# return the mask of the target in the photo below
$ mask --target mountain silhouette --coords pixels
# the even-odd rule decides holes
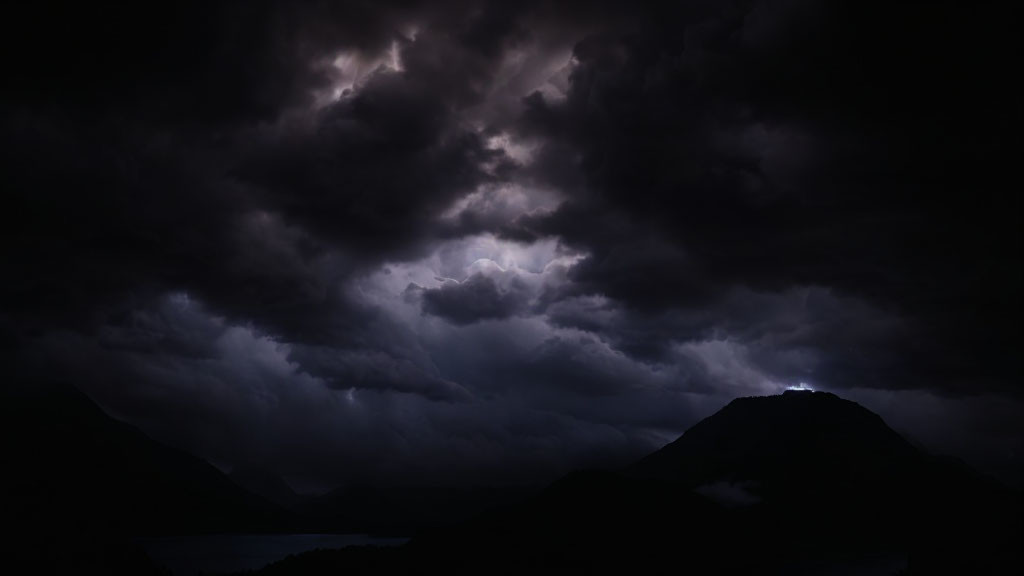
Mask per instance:
[[[244,489],[265,499],[283,508],[293,511],[298,511],[302,509],[308,500],[308,498],[295,492],[293,488],[282,478],[272,472],[261,467],[248,465],[249,466],[236,466],[227,476],[235,483]]]
[[[7,396],[2,409],[5,450],[11,464],[6,479],[19,495],[16,517],[33,523],[62,521],[70,517],[105,530],[129,530],[136,534],[150,534],[268,528],[284,518],[283,512],[275,505],[236,486],[225,475],[204,460],[152,440],[136,428],[108,416],[84,394],[70,387],[50,384]]]
[[[133,427],[109,417],[87,397],[69,386],[39,385],[6,390],[0,408],[4,442],[3,515],[16,528],[13,557],[43,573],[159,574],[128,535],[309,529],[427,530],[399,549],[358,548],[302,554],[266,568],[263,574],[406,574],[432,567],[456,574],[547,572],[736,574],[874,573],[929,574],[1014,574],[1020,569],[1021,495],[955,461],[934,457],[903,439],[878,416],[857,404],[823,392],[794,391],[775,396],[737,399],[666,446],[622,470],[573,472],[532,496],[516,489],[346,486],[321,497],[302,499],[277,477],[257,469],[238,468],[230,479],[205,461],[152,440]],[[306,515],[301,519],[267,500],[286,503],[292,498]]]
[[[539,487],[525,486],[488,486],[390,485],[355,484],[341,486],[321,495],[312,496],[298,494],[279,476],[259,466],[238,466],[227,476],[235,483],[246,490],[295,513],[295,519],[305,531],[367,533],[378,535],[408,536],[429,529],[449,525],[466,520],[488,509],[525,499],[529,495],[539,491]]]
[[[825,392],[789,390],[780,395],[736,399],[718,412],[687,430],[680,438],[631,466],[627,472],[638,476],[671,480],[695,487],[710,482],[759,482],[769,492],[837,490],[902,480],[923,454],[886,425],[880,417],[856,403]]]
[[[1012,561],[1015,548],[1006,535],[1020,532],[1020,522],[1011,511],[1019,510],[1019,494],[951,459],[933,457],[910,443],[886,425],[882,418],[858,404],[829,393],[791,390],[775,396],[740,398],[688,430],[680,438],[628,468],[624,473],[633,477],[667,480],[706,496],[726,506],[756,506],[758,514],[770,522],[769,529],[788,534],[813,549],[837,552],[847,549],[906,550],[911,567],[922,573],[988,573]]]
[[[409,535],[467,520],[489,509],[521,501],[540,489],[532,487],[510,486],[443,486],[421,485],[379,485],[355,484],[341,487],[320,496],[308,499],[302,507],[310,521],[335,530],[386,534]]]
[[[9,527],[16,527],[16,533],[8,539],[21,560],[34,567],[33,573],[88,573],[91,569],[109,573],[147,573],[145,556],[129,544],[131,536],[232,531],[262,531],[289,524],[288,514],[266,500],[243,490],[206,461],[153,440],[134,427],[109,417],[86,396],[71,386],[47,383],[6,387],[0,406],[4,462],[3,485],[3,517]]]
[[[347,550],[301,555],[265,569],[264,574],[379,573],[414,573],[426,566],[442,567],[447,572],[517,574],[531,571],[581,573],[788,574],[870,573],[885,574],[1015,574],[1020,567],[1019,544],[1021,535],[1019,494],[965,467],[929,455],[910,444],[868,409],[827,392],[793,391],[779,395],[738,399],[688,430],[682,437],[624,470],[571,473],[526,502],[486,513],[460,525],[424,534],[399,550]]]

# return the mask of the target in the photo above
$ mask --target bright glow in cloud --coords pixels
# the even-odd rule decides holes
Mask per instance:
[[[507,155],[518,163],[526,165],[532,162],[533,158],[533,152],[537,146],[520,141],[515,140],[508,134],[503,132],[495,136],[490,137],[487,141],[487,146],[491,149],[504,151]]]
[[[405,70],[401,60],[401,45],[397,39],[392,41],[388,49],[378,54],[367,54],[358,50],[348,50],[337,54],[334,58],[319,65],[332,80],[329,89],[315,93],[316,108],[320,108],[356,92],[371,74],[383,67],[395,72],[401,72]],[[415,34],[406,38],[414,42]]]
[[[461,282],[474,274],[481,274],[492,278],[502,285],[514,279],[538,291],[544,287],[565,281],[563,272],[583,258],[583,254],[567,251],[555,239],[546,239],[530,244],[523,244],[504,240],[489,234],[445,242],[428,256],[418,261],[388,264],[368,276],[363,283],[362,294],[378,294],[385,300],[402,293],[411,284],[431,289],[451,280]]]
[[[388,52],[389,62],[391,69],[400,72],[404,70],[401,60],[401,54],[398,42],[397,40],[393,40]]]
[[[472,217],[478,219],[484,219],[499,225],[511,223],[514,219],[530,213],[546,213],[555,209],[561,198],[556,192],[544,189],[528,188],[512,184],[505,184],[497,186],[486,186],[460,198],[454,202],[440,215],[442,220],[455,221],[463,217]]]

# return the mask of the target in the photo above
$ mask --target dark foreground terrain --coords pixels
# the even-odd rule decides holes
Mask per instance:
[[[404,548],[389,550],[369,547],[307,553],[265,568],[260,574],[345,574],[418,573],[425,570],[464,574],[518,574],[536,572],[592,573],[757,574],[1015,574],[1020,567],[1021,506],[1019,495],[957,463],[933,458],[910,445],[874,414],[856,404],[826,393],[790,392],[777,396],[739,399],[694,427],[678,440],[623,471],[577,473],[562,478],[523,506],[492,512],[455,527],[416,538]]]
[[[326,523],[352,530],[373,521],[373,502],[386,512],[375,528],[416,524],[419,534],[405,546],[393,548],[359,547],[305,553],[268,566],[258,574],[402,574],[443,572],[453,574],[587,573],[766,574],[898,573],[905,574],[1016,574],[1021,567],[1021,495],[956,462],[934,458],[906,442],[874,413],[829,393],[795,391],[776,396],[737,399],[669,445],[623,470],[571,473],[532,497],[488,491],[459,494],[444,490],[410,490],[405,499],[389,499],[363,488],[349,489],[307,502],[270,479],[248,470],[233,481],[202,460],[159,444],[132,428],[111,419],[79,393],[60,388],[40,404],[37,393],[14,395],[3,404],[5,473],[4,516],[8,526],[20,528],[6,557],[34,573],[162,574],[129,537],[144,534],[321,530]],[[238,485],[249,483],[278,498],[258,496]],[[516,503],[487,510],[480,500]],[[439,529],[447,505],[454,523]]]

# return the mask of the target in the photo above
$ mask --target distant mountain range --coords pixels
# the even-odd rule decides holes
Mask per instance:
[[[528,493],[527,489],[511,488],[410,486],[398,487],[346,486],[319,497],[299,496],[281,477],[256,467],[238,467],[228,476],[200,458],[159,443],[136,428],[107,416],[93,401],[70,385],[48,382],[5,387],[0,398],[0,420],[4,468],[1,482],[3,516],[8,526],[22,527],[11,548],[44,573],[80,573],[84,557],[95,556],[97,571],[115,573],[144,574],[153,569],[139,550],[127,543],[135,536],[233,532],[367,532],[408,535],[424,529],[460,522],[494,505],[507,503]]]
[[[228,477],[203,460],[153,441],[136,429],[107,416],[85,396],[69,387],[47,385],[11,390],[2,404],[4,470],[3,515],[9,526],[19,527],[14,556],[37,564],[37,572],[135,574],[160,573],[124,537],[145,534],[316,530],[415,531],[422,533],[400,549],[359,548],[303,554],[266,568],[263,574],[412,573],[431,567],[458,574],[550,572],[593,573],[793,574],[797,573],[1010,574],[1020,567],[1021,495],[959,464],[930,456],[904,440],[877,416],[857,404],[828,393],[795,391],[773,396],[738,399],[690,429],[676,441],[621,471],[574,472],[536,494],[520,489],[349,486],[315,498],[298,495],[281,479],[257,468],[239,467]]]
[[[289,520],[288,515],[275,504],[243,490],[206,461],[153,440],[134,427],[110,418],[85,395],[68,386],[40,385],[5,396],[0,413],[4,428],[4,450],[9,465],[5,479],[19,496],[14,502],[14,517],[30,524],[58,526],[71,521],[93,530],[128,531],[134,534],[174,534],[182,531],[267,530]]]
[[[258,466],[238,466],[231,470],[227,478],[244,489],[280,506],[285,509],[295,512],[300,512],[310,498],[299,494],[283,479],[279,476]]]
[[[741,398],[694,426],[676,441],[624,470],[612,472],[578,472],[566,476],[523,504],[483,514],[465,523],[419,537],[400,550],[353,549],[305,554],[268,567],[260,574],[415,573],[427,565],[457,574],[585,573],[590,574],[1020,574],[1021,495],[963,466],[932,457],[909,444],[877,416],[857,404],[827,393],[794,390],[777,396]]]
[[[86,396],[70,386],[50,383],[6,387],[0,399],[0,420],[4,468],[2,481],[3,517],[12,534],[4,539],[11,547],[10,555],[33,568],[25,573],[104,573],[145,574],[154,569],[142,553],[128,543],[128,536],[223,531],[263,531],[293,524],[293,519],[281,508],[238,487],[213,466],[201,459],[150,439],[136,428],[110,418]]]
[[[466,520],[488,509],[522,500],[541,489],[527,486],[498,486],[383,485],[353,484],[336,488],[323,495],[311,496],[297,494],[285,481],[275,474],[257,467],[240,467],[229,473],[229,478],[243,488],[294,513],[306,530],[333,532],[355,532],[405,536]]]

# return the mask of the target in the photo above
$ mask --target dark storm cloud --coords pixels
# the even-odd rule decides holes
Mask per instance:
[[[417,50],[412,50],[406,19],[389,9],[340,8],[319,4],[178,6],[154,20],[124,11],[103,13],[99,24],[79,13],[18,14],[25,29],[6,38],[22,57],[12,69],[16,88],[5,95],[3,145],[7,157],[4,262],[15,280],[4,285],[3,328],[23,373],[70,379],[119,415],[217,462],[258,461],[320,482],[403,477],[418,466],[436,465],[432,479],[472,478],[478,468],[502,468],[518,460],[529,477],[538,467],[501,428],[490,431],[490,448],[453,449],[442,432],[464,416],[429,406],[471,398],[469,391],[432,369],[408,327],[398,325],[353,283],[386,258],[420,255],[432,242],[432,217],[478,185],[505,179],[509,169],[502,152],[486,147],[483,134],[463,123],[457,111],[481,102],[510,33],[500,14],[452,7],[416,13]],[[600,437],[559,418],[547,417],[566,443],[545,456],[548,472],[562,470]],[[372,67],[335,101],[321,102],[336,81],[353,81],[330,66],[339,51]],[[525,409],[513,414],[499,404],[485,409],[530,429],[542,418]],[[263,435],[249,434],[269,419],[268,410],[281,416]],[[373,442],[322,439],[369,437]]]
[[[1020,88],[1005,73],[1016,58],[1008,37],[981,32],[999,16],[969,9],[896,7],[881,15],[852,5],[826,8],[784,3],[702,15],[692,21],[651,22],[641,30],[590,36],[578,43],[566,100],[550,102],[540,92],[527,97],[522,133],[578,150],[577,162],[543,166],[557,183],[578,169],[585,177],[587,193],[571,197],[550,215],[520,219],[510,238],[555,235],[590,254],[572,271],[578,292],[607,295],[631,309],[660,311],[714,305],[727,286],[739,284],[759,290],[777,290],[796,285],[824,285],[872,302],[916,323],[916,340],[895,343],[904,357],[886,386],[915,373],[958,390],[1015,386],[1020,373],[1012,351],[1017,331],[1007,320],[1018,308],[1012,296],[1021,286],[1014,239],[1018,222],[1012,136],[995,128]],[[858,370],[859,357],[835,357],[835,381]],[[936,56],[952,44],[956,55]],[[968,151],[960,145],[969,140],[979,147]],[[826,353],[843,354],[823,343]]]
[[[420,290],[420,295],[424,312],[444,318],[456,324],[466,324],[482,320],[507,318],[526,310],[528,296],[525,286],[515,280],[509,290],[503,289],[490,277],[477,273],[461,282],[446,282],[437,288]]]
[[[479,135],[457,126],[449,102],[400,72],[377,71],[354,96],[344,97],[321,113],[313,132],[277,137],[266,148],[255,153],[250,166],[242,169],[245,178],[266,191],[266,205],[293,221],[366,257],[408,249],[429,235],[432,216],[445,208],[454,200],[493,178],[485,169],[486,165],[502,161],[501,152],[487,149]]]
[[[446,59],[403,58],[401,73],[374,61],[402,43],[404,20],[387,8],[359,18],[327,5],[271,5],[207,5],[203,17],[188,22],[180,5],[159,21],[117,11],[102,16],[111,33],[78,52],[71,45],[91,23],[73,13],[27,14],[24,21],[56,30],[68,26],[71,39],[57,35],[15,68],[16,84],[3,118],[11,190],[4,218],[4,259],[17,280],[4,285],[5,308],[2,327],[20,349],[53,329],[72,328],[95,334],[103,346],[129,351],[194,355],[212,354],[188,335],[150,334],[145,313],[168,292],[188,295],[233,323],[254,325],[295,346],[290,352],[306,371],[338,387],[386,388],[447,401],[467,393],[408,357],[416,351],[381,312],[352,292],[351,279],[386,256],[416,254],[430,238],[430,215],[482,182],[502,177],[502,153],[485,148],[479,135],[453,116],[471,86],[485,85],[496,49],[478,56],[477,18],[465,17],[419,32],[424,45],[445,44]],[[339,51],[352,51],[372,67],[353,92],[323,106],[314,96],[335,80],[330,63]],[[444,83],[428,81],[442,68],[454,77]],[[501,44],[501,36],[488,32],[485,41]],[[33,42],[31,33],[11,37]]]
[[[118,416],[144,419],[148,432],[227,466],[239,461],[258,462],[322,490],[342,481],[406,483],[411,474],[423,482],[517,482],[542,480],[574,467],[626,461],[657,443],[643,428],[652,422],[642,399],[621,397],[564,412],[534,409],[533,402],[553,380],[532,383],[518,402],[451,393],[448,398],[434,398],[432,389],[413,389],[420,374],[397,374],[405,391],[374,382],[391,360],[368,359],[347,374],[363,372],[363,380],[348,378],[352,386],[311,375],[307,367],[318,362],[361,363],[359,359],[319,349],[314,361],[295,362],[294,346],[277,342],[250,329],[230,325],[184,295],[173,295],[136,314],[137,320],[103,328],[106,338],[98,341],[73,333],[50,333],[34,352],[51,363],[50,373],[73,379]],[[492,376],[500,362],[524,376],[538,376],[522,366],[532,363],[506,347],[502,354],[477,354],[471,359]],[[660,403],[659,423],[692,418],[687,403],[666,393]],[[186,337],[192,349],[121,347],[117,343],[135,339],[141,331],[151,340],[169,341]],[[492,325],[482,328],[492,336],[468,336],[478,341],[495,337],[509,337],[507,328]],[[468,349],[459,333],[454,341],[439,344],[447,354]],[[493,385],[494,377],[464,379],[479,391]],[[515,373],[503,377],[504,386],[519,387]],[[542,364],[558,360],[546,353]],[[639,373],[622,372],[635,380]]]
[[[33,108],[41,107],[83,119],[97,119],[97,115],[132,116],[163,122],[183,123],[205,131],[204,126],[275,117],[285,105],[310,99],[308,88],[328,82],[318,60],[340,48],[383,49],[402,25],[407,10],[371,3],[292,2],[259,2],[160,2],[142,6],[92,5],[64,2],[42,2],[10,8],[5,15],[4,58],[12,88],[4,95],[17,105]]]
[[[69,378],[125,419],[220,463],[261,462],[316,483],[418,476],[435,480],[537,478],[575,466],[628,461],[734,396],[768,392],[800,380],[868,397],[1019,396],[1019,76],[1019,47],[1008,16],[993,8],[833,5],[804,2],[687,2],[651,11],[629,3],[186,2],[139,9],[25,5],[5,14],[3,63],[8,81],[0,123],[4,187],[0,342],[18,373]],[[968,410],[1007,417],[980,400]],[[1012,425],[989,436],[1021,437]]]
[[[431,400],[442,401],[454,401],[465,400],[470,394],[457,383],[445,380],[436,374],[427,373],[408,358],[397,357],[393,354],[382,350],[363,350],[344,352],[335,348],[303,346],[295,346],[288,358],[298,363],[304,371],[323,380],[332,388],[351,389],[384,389],[421,395]]]
[[[312,94],[330,81],[330,73],[314,70],[342,49],[386,50],[404,25],[398,11],[301,3],[288,10],[279,5],[212,5],[200,12],[208,17],[186,20],[189,9],[179,5],[157,20],[118,11],[102,15],[111,32],[81,50],[72,49],[92,22],[73,13],[20,15],[27,24],[70,30],[70,38],[54,33],[35,55],[19,62],[4,131],[12,193],[4,224],[15,240],[5,244],[5,256],[22,272],[8,294],[28,321],[65,323],[70,314],[88,323],[99,305],[119,306],[126,293],[146,299],[145,292],[188,289],[241,321],[253,320],[294,340],[342,340],[370,314],[346,296],[343,281],[382,254],[407,253],[429,237],[429,215],[501,169],[501,152],[484,149],[479,136],[457,125],[452,94],[463,84],[483,84],[492,55],[476,56],[475,18],[454,22],[455,30],[423,31],[424,44],[440,37],[453,54],[465,52],[464,64],[408,58],[403,74],[378,68],[357,92],[304,119],[275,121],[294,107],[312,106]],[[445,83],[428,81],[441,67],[455,78]],[[500,37],[487,33],[488,42],[501,42]],[[32,34],[11,36],[28,42]]]
[[[922,384],[913,377],[896,378],[905,369],[901,355],[905,341],[921,337],[904,318],[888,314],[864,302],[821,287],[800,287],[781,292],[758,292],[743,288],[730,288],[698,307],[656,311],[624,309],[605,299],[577,297],[560,301],[547,309],[548,318],[554,325],[585,330],[598,335],[612,347],[640,360],[655,363],[675,362],[681,345],[689,343],[730,342],[743,346],[749,362],[760,370],[765,377],[781,382],[807,381],[838,388],[852,387],[917,388]]]

